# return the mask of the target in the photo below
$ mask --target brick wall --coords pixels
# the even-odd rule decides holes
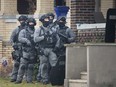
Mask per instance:
[[[7,41],[9,41],[11,33],[17,26],[18,25],[16,20],[16,22],[11,22],[14,20],[12,19],[5,19],[4,22],[4,33],[5,31],[4,39],[2,40]],[[8,20],[9,20],[9,21],[8,22]]]
[[[2,52],[2,41],[0,41],[0,57],[1,59],[3,55]]]
[[[44,0],[36,0],[37,2],[37,8],[35,14],[38,14],[36,15],[41,14],[49,12],[53,12],[54,10],[54,0],[46,0],[48,1]]]
[[[11,33],[14,28],[16,28],[17,24],[17,21],[13,22],[15,20],[13,19],[0,18],[0,36],[2,37],[3,41],[9,41]]]
[[[94,21],[94,15],[93,17],[94,13],[93,15],[95,8],[95,0],[71,0],[71,25],[72,29],[76,29],[76,23],[93,23]]]
[[[4,57],[11,58],[11,53],[13,50],[12,46],[8,45],[3,45],[2,56]]]
[[[7,58],[11,58],[11,53],[13,50],[12,46],[7,42],[0,41],[0,59],[4,58],[3,57]]]
[[[1,9],[1,3],[0,5],[0,11]],[[0,4],[1,2],[1,0],[0,0]]]
[[[5,36],[5,31],[4,20],[0,19],[0,35],[2,38],[3,40],[4,38],[3,37]]]
[[[11,52],[13,51],[12,47],[9,43],[9,41],[11,34],[12,30],[15,29],[18,24],[17,20],[15,19],[17,18],[12,18],[11,16],[11,18],[7,16],[0,16],[3,18],[0,18],[0,37],[2,37],[2,39],[0,39],[1,40],[3,41],[0,41],[0,61],[1,61],[3,57],[4,59],[4,57],[9,59],[10,57],[11,59]]]
[[[3,14],[8,15],[14,15],[18,13],[17,10],[17,0],[1,0],[1,10]]]
[[[6,77],[10,74],[8,73],[11,73],[12,67],[12,63],[13,65],[12,60],[11,53],[13,49],[12,49],[11,45],[2,41],[0,41],[0,76],[2,77]],[[7,65],[4,65],[2,64],[5,59],[7,61]]]

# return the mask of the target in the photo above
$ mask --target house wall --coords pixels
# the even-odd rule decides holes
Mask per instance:
[[[114,8],[116,3],[115,4],[115,0],[101,0],[101,11],[106,19],[107,10],[110,8]]]

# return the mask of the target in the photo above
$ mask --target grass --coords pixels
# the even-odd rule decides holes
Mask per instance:
[[[0,87],[54,87],[50,85],[52,84],[44,85],[40,83],[35,82],[31,84],[28,83],[28,85],[24,80],[21,84],[17,84],[11,83],[9,79],[5,78],[0,78]]]

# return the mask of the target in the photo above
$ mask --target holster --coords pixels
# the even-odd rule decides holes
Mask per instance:
[[[17,51],[14,51],[11,53],[12,57],[13,60],[20,61],[20,55],[15,52]]]

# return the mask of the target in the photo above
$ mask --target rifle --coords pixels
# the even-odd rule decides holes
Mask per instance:
[[[57,20],[54,22],[49,26],[48,25],[48,29],[50,29],[55,26],[57,25],[58,21]]]
[[[61,33],[58,33],[58,35],[66,39],[67,41],[68,39],[69,38]]]

